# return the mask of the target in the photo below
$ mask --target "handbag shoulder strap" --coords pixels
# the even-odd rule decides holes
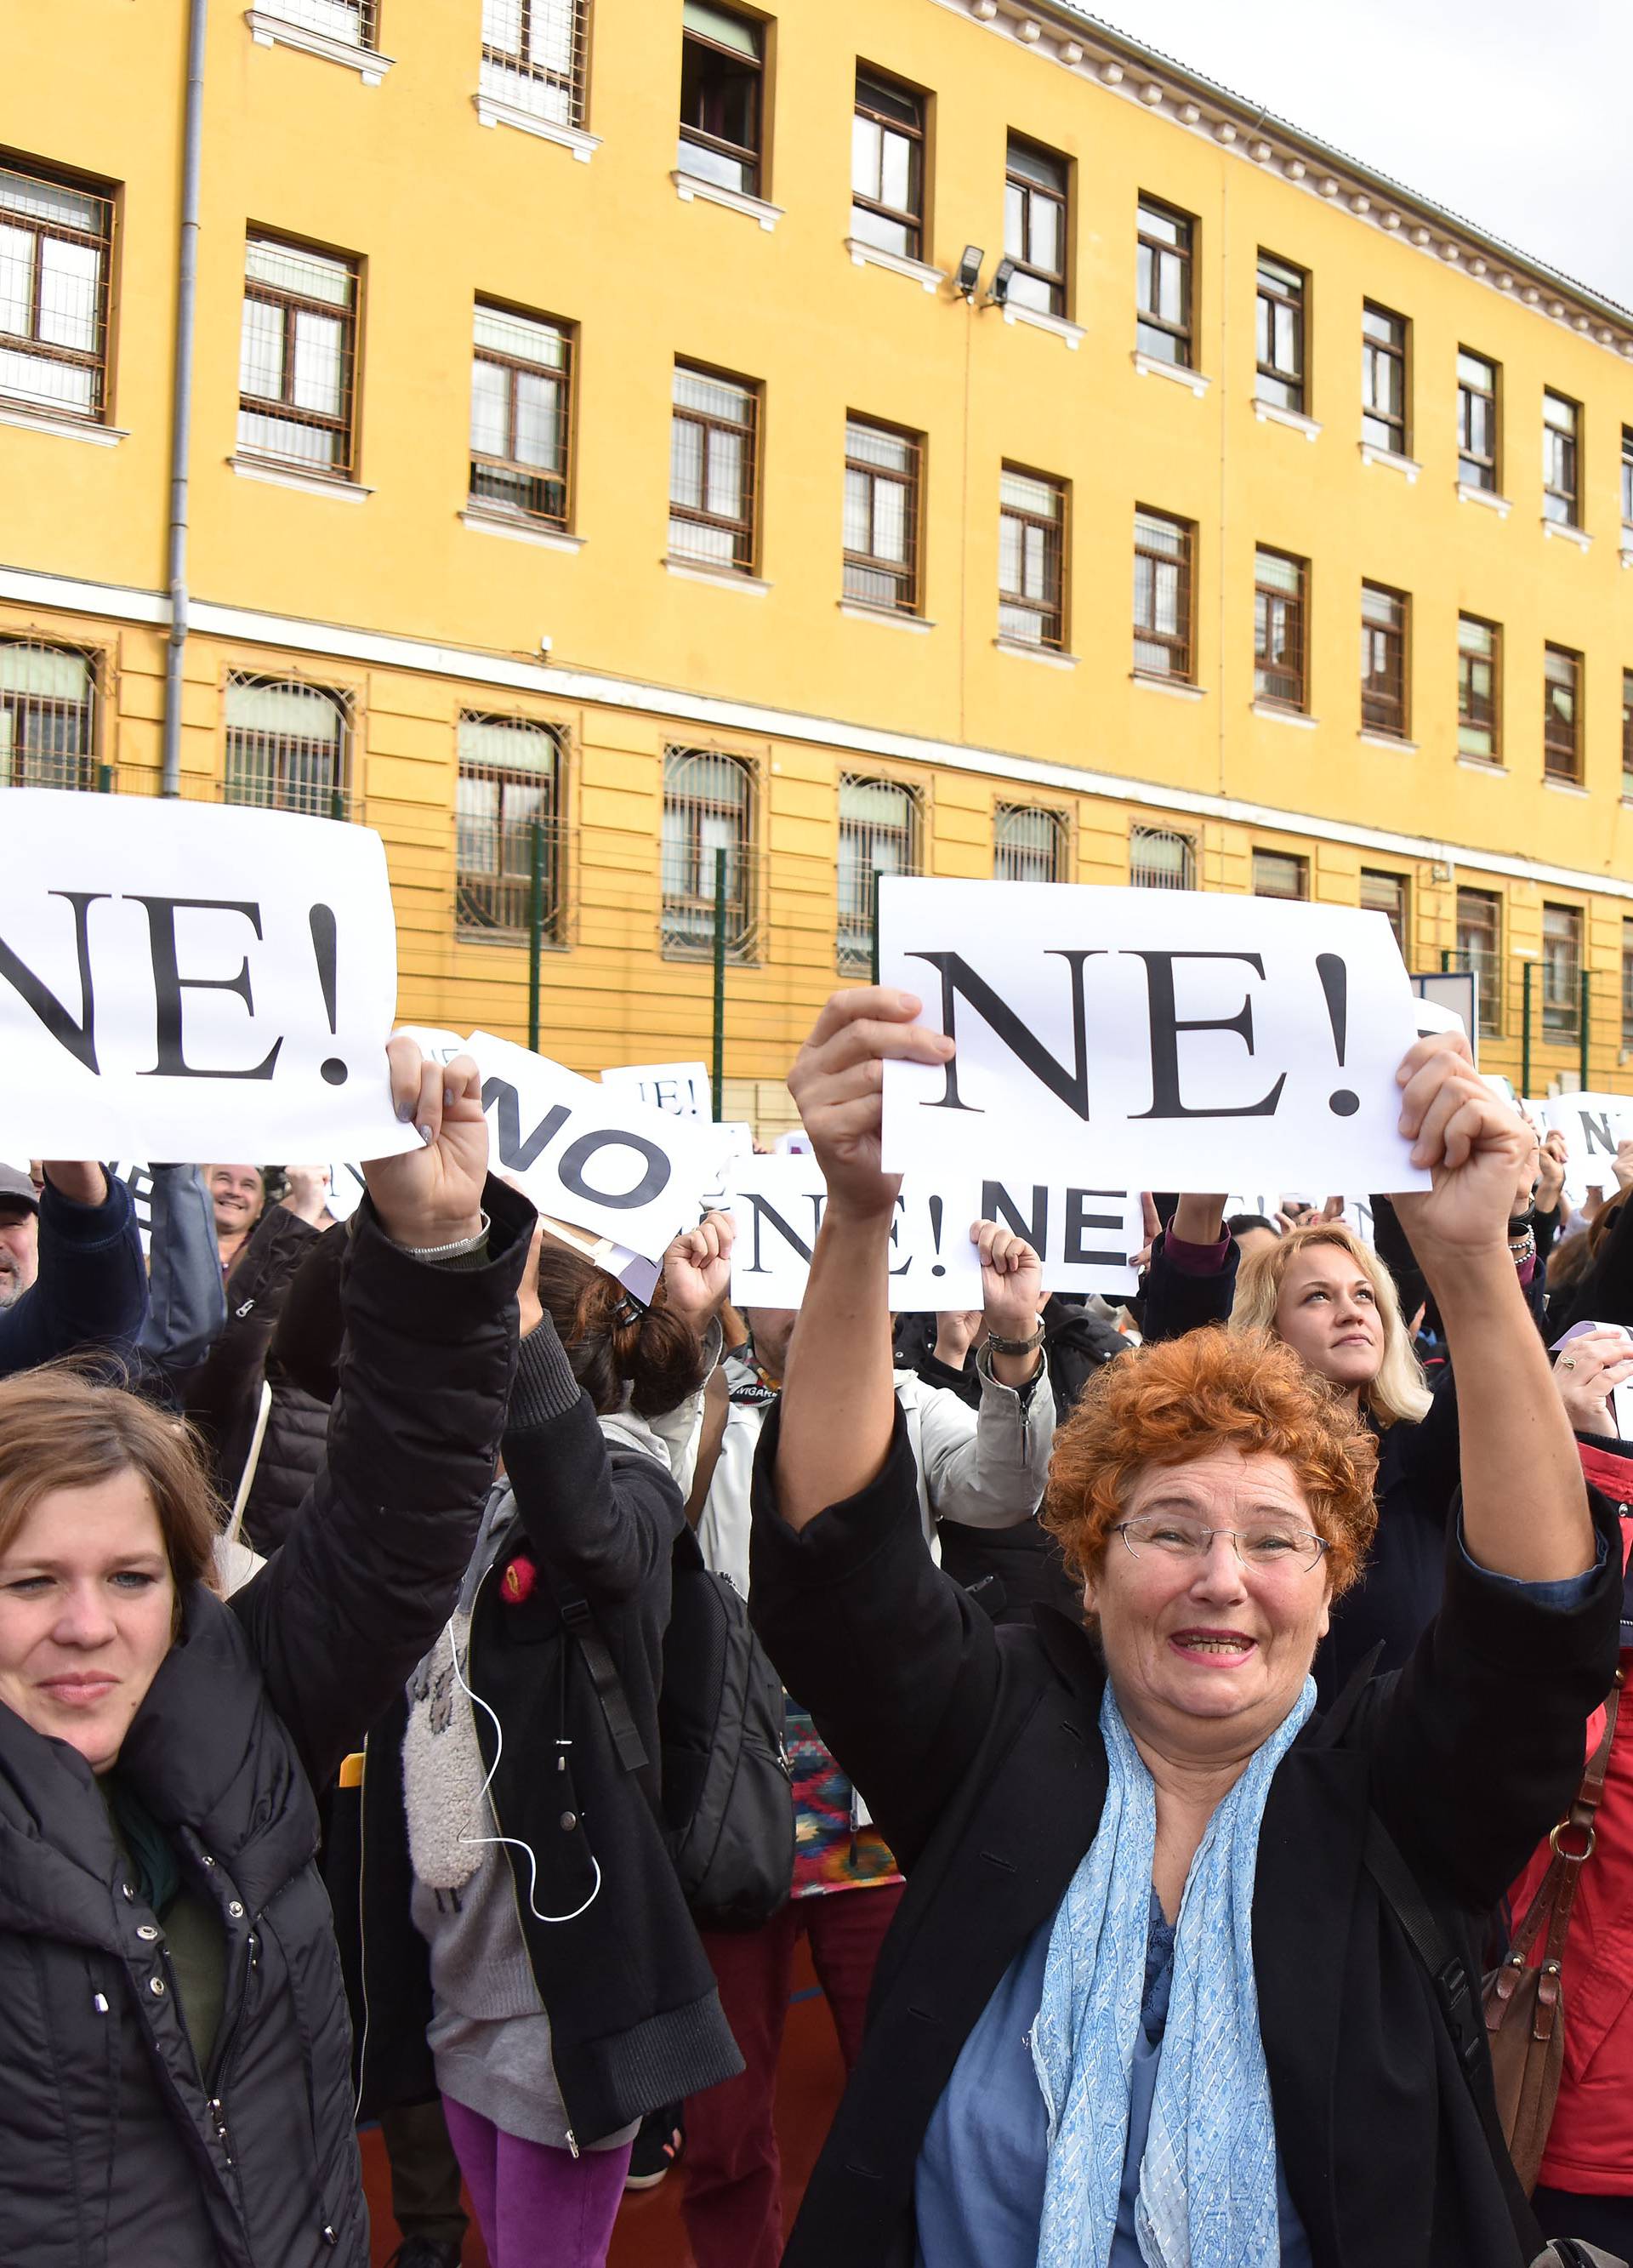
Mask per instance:
[[[551,1583],[563,1624],[577,1645],[587,1668],[622,1768],[628,1773],[645,1768],[649,1759],[615,1661],[583,1593]]]
[[[1602,1736],[1586,1765],[1575,1800],[1564,1818],[1549,1833],[1551,1860],[1529,1911],[1516,1935],[1508,1960],[1522,1959],[1534,1938],[1546,1907],[1551,1903],[1552,1910],[1543,1955],[1544,1965],[1557,1970],[1563,1958],[1570,1917],[1582,1870],[1593,1855],[1596,1841],[1596,1813],[1603,1797],[1616,1727],[1623,1674],[1620,1667],[1605,1705],[1606,1721]]]

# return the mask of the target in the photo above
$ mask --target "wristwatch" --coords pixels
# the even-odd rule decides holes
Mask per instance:
[[[1004,1338],[989,1330],[986,1335],[985,1344],[995,1354],[1019,1356],[1035,1351],[1042,1344],[1045,1336],[1043,1322],[1041,1316],[1033,1335],[1024,1339]]]

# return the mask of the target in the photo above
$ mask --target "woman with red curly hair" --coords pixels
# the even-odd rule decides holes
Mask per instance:
[[[1621,1587],[1610,1508],[1588,1492],[1505,1247],[1519,1135],[1453,1037],[1419,1042],[1401,1065],[1401,1124],[1433,1189],[1400,1201],[1465,1380],[1461,1498],[1436,1633],[1396,1677],[1357,1681],[1321,1716],[1309,1669],[1335,1600],[1358,1578],[1373,1530],[1374,1438],[1357,1411],[1286,1347],[1262,1335],[1202,1331],[1105,1367],[1056,1440],[1045,1516],[1083,1585],[1084,1624],[1040,1608],[1033,1629],[997,1629],[928,1558],[892,1392],[886,1270],[896,1185],[879,1165],[881,1060],[945,1061],[952,1042],[916,1025],[912,997],[874,988],[833,998],[790,1077],[829,1191],[779,1410],[767,1426],[757,1467],[752,1612],[769,1652],[897,1852],[908,1887],[879,1965],[864,2047],[783,2259],[788,2268],[1526,2268],[1541,2241],[1482,2113],[1490,2069],[1467,2069],[1399,1909],[1420,1903],[1474,1976],[1477,1933],[1524,1853],[1558,1815],[1580,1769],[1582,1726],[1614,1670]],[[1391,1854],[1413,1891],[1379,1887]]]

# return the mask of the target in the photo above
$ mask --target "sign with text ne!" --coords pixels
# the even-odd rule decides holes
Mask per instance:
[[[412,1149],[418,1137],[394,1116],[384,1049],[396,1003],[395,932],[383,847],[372,830],[291,814],[182,801],[32,789],[0,789],[0,841],[5,845],[6,886],[0,905],[0,1039],[7,1065],[0,1098],[0,1154],[57,1158],[384,1157]]]
[[[1396,945],[1382,914],[1237,895],[1055,885],[886,877],[879,884],[880,982],[919,996],[925,1022],[957,1039],[957,1057],[942,1066],[886,1063],[884,1078],[884,1161],[888,1170],[991,1172],[1007,1155],[1024,1158],[1034,1180],[1197,1191],[1263,1182],[1394,1191],[1429,1186],[1398,1131],[1397,1067],[1415,1038],[1414,1004]]]
[[[827,1196],[825,1182],[815,1158],[806,1153],[741,1157],[734,1161],[727,1204],[736,1226],[731,1297],[737,1306],[795,1308],[801,1304]],[[904,1180],[891,1233],[889,1306],[894,1312],[926,1312],[977,1308],[982,1304],[980,1265],[967,1232],[977,1215],[978,1182],[950,1176],[945,1185],[910,1176]]]
[[[1564,1136],[1567,1151],[1565,1198],[1575,1208],[1585,1204],[1589,1190],[1596,1186],[1608,1197],[1617,1193],[1615,1164],[1618,1143],[1633,1137],[1633,1096],[1579,1091],[1533,1104],[1547,1132],[1557,1130]]]

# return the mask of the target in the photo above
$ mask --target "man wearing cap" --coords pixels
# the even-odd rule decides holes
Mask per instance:
[[[0,1162],[0,1377],[85,1348],[129,1353],[148,1309],[147,1278],[129,1190],[95,1162],[48,1162],[39,1187],[27,1169]]]

